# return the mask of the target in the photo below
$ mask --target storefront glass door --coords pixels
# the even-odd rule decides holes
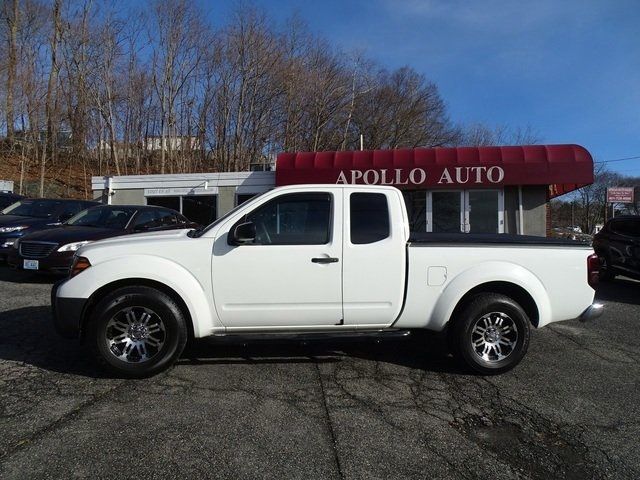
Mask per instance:
[[[460,233],[464,222],[463,208],[464,200],[463,191],[435,191],[429,193],[427,205],[428,214],[427,223],[427,231],[446,233]]]
[[[504,207],[503,192],[499,190],[448,190],[446,191],[433,191],[427,192],[426,225],[426,232],[457,233],[504,233]]]
[[[500,201],[502,192],[495,190],[473,190],[465,192],[466,208],[466,233],[503,233],[503,220],[503,209]]]

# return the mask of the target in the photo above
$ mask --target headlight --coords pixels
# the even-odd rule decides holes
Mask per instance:
[[[0,227],[0,233],[8,233],[20,231],[21,231],[30,227],[27,225],[21,225],[23,226],[4,227]]]
[[[91,242],[89,241],[81,241],[79,242],[78,242],[66,244],[60,247],[57,251],[60,252],[64,252],[75,251],[79,249],[81,247]]]

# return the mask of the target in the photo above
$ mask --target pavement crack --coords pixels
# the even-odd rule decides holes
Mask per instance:
[[[82,402],[73,409],[42,428],[34,432],[26,438],[19,441],[0,455],[0,464],[4,461],[27,447],[47,434],[64,426],[79,416],[83,411],[104,399],[127,383],[125,380],[123,382],[101,393],[94,395],[86,401]]]
[[[335,462],[338,474],[340,479],[344,479],[344,475],[342,469],[338,449],[337,440],[331,419],[327,401],[326,393],[322,376],[318,363],[314,363],[318,376],[323,406],[325,411],[326,417],[327,428],[331,439]]]

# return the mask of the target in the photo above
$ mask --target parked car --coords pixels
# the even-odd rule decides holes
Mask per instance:
[[[640,216],[633,216],[627,215],[613,218],[607,222],[603,228],[594,236],[593,247],[600,260],[600,275],[603,280],[610,280],[619,274],[635,278],[640,278]]]
[[[23,198],[3,209],[0,213],[0,259],[4,259],[12,250],[15,241],[22,236],[35,231],[57,227],[63,222],[68,220],[79,212],[89,207],[99,204],[96,202],[77,200],[36,198],[32,199]]]
[[[191,222],[181,214],[168,208],[152,206],[126,206],[104,205],[90,208],[80,212],[60,227],[27,235],[18,240],[8,258],[9,265],[14,268],[42,272],[65,274],[69,272],[75,252],[82,246],[94,241],[128,234],[159,231],[173,229],[196,228],[197,224]]]
[[[531,329],[574,318],[586,320],[600,316],[602,305],[592,304],[598,272],[597,258],[589,246],[563,240],[511,235],[433,234],[410,235],[408,217],[402,194],[397,188],[377,186],[309,185],[276,188],[243,204],[203,229],[142,235],[99,242],[78,249],[69,279],[53,287],[52,297],[56,331],[67,337],[83,337],[100,363],[120,375],[135,377],[148,376],[168,368],[183,350],[188,337],[233,336],[245,339],[274,336],[396,336],[418,330],[447,331],[454,354],[475,371],[489,375],[504,372],[518,364],[527,351]]]
[[[5,192],[0,192],[0,210],[1,210],[11,205],[24,197],[21,195]]]

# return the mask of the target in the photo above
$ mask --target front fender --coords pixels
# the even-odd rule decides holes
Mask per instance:
[[[193,324],[195,338],[212,335],[215,331],[224,329],[217,316],[214,307],[208,300],[211,296],[206,293],[205,289],[211,289],[210,280],[204,286],[184,267],[168,259],[150,255],[126,255],[116,258],[97,263],[59,286],[57,292],[57,297],[87,299],[99,289],[111,283],[129,279],[144,279],[154,281],[165,285],[175,291],[182,299],[188,308]]]
[[[438,331],[442,330],[451,317],[455,308],[466,293],[481,285],[490,282],[505,282],[517,285],[527,291],[534,301],[538,309],[540,326],[547,324],[551,318],[551,307],[548,295],[542,283],[532,272],[521,266],[510,262],[485,262],[463,271],[457,275],[449,282],[439,298],[433,310],[429,323],[430,327]]]

